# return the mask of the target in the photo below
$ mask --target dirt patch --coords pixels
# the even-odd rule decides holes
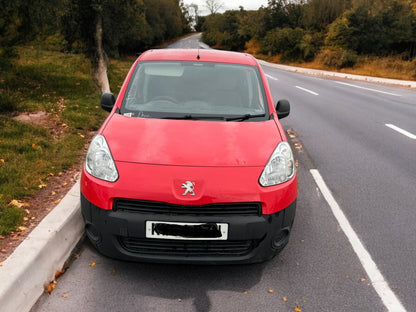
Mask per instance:
[[[56,107],[50,114],[44,111],[30,112],[25,112],[13,117],[13,119],[22,122],[29,123],[33,125],[43,127],[49,130],[52,136],[57,139],[63,134],[65,130],[68,126],[64,123],[62,123],[59,116],[60,116],[65,108],[64,102],[64,98],[59,98],[55,106]]]

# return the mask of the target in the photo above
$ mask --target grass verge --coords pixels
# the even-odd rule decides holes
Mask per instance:
[[[82,55],[67,54],[31,46],[24,46],[17,49],[19,56],[9,70],[1,72],[0,85],[0,235],[6,235],[19,229],[19,226],[31,208],[26,202],[27,198],[33,195],[40,189],[46,186],[50,177],[58,175],[78,164],[84,152],[88,140],[100,126],[107,115],[99,106],[100,91],[92,82],[90,61]],[[109,79],[116,95],[123,80],[133,61],[132,59],[112,61],[109,67]]]

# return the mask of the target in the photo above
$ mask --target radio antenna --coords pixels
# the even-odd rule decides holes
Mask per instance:
[[[197,60],[201,59],[200,58],[199,51],[199,43],[198,45],[198,49],[197,56]]]

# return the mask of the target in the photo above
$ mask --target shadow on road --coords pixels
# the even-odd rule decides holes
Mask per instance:
[[[183,265],[161,264],[133,263],[123,262],[106,258],[105,262],[100,264],[101,268],[109,275],[109,279],[102,279],[103,283],[111,283],[111,289],[123,289],[123,296],[133,298],[138,296],[142,296],[167,299],[180,301],[188,299],[192,299],[195,310],[199,312],[210,311],[211,305],[208,293],[212,291],[222,290],[240,293],[242,294],[254,286],[261,281],[263,270],[266,264],[223,266]],[[86,253],[97,253],[88,242]],[[99,254],[95,257],[101,257]]]

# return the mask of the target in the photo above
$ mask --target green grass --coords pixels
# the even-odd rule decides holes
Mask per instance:
[[[90,61],[83,56],[44,50],[38,47],[23,46],[17,49],[19,56],[7,72],[1,72],[0,79],[0,235],[5,235],[17,229],[26,213],[24,209],[30,209],[30,207],[17,207],[11,204],[13,200],[24,202],[38,191],[40,186],[46,184],[49,176],[66,170],[78,163],[83,154],[88,134],[98,129],[107,115],[100,107],[100,92],[92,81]],[[133,61],[132,59],[111,61],[109,69],[110,84],[116,95]],[[12,118],[20,112],[35,112],[44,111],[50,115],[49,125],[36,125],[18,121]]]

